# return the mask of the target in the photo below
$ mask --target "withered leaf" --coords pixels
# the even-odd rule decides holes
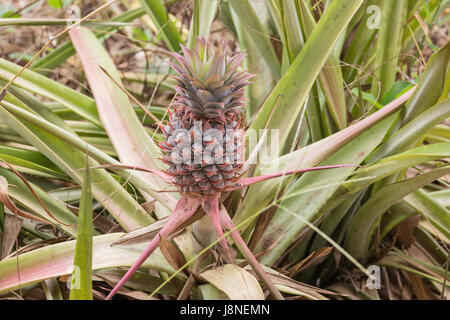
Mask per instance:
[[[9,255],[13,248],[14,244],[21,229],[23,221],[16,216],[13,216],[9,214],[5,214],[4,229],[2,243],[2,260]]]
[[[163,255],[172,267],[176,270],[180,269],[186,262],[184,258],[180,252],[172,242],[163,237],[161,237],[159,246]],[[185,270],[181,271],[185,274]]]

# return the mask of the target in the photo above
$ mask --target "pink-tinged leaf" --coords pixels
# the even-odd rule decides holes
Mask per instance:
[[[182,56],[176,53],[171,53],[171,54],[177,61],[180,65],[181,67],[190,72],[192,73],[190,74],[195,74],[195,72],[189,63],[185,63],[185,58]],[[194,61],[192,56],[189,56],[189,52],[187,57],[185,53],[186,60],[187,59],[192,60],[188,62]],[[176,69],[180,74],[184,74],[185,73],[181,68],[180,70]],[[179,72],[180,71],[182,72]]]
[[[346,167],[360,167],[359,165],[345,164],[340,165],[336,165],[324,166],[309,168],[300,169],[294,170],[290,170],[285,172],[281,172],[273,174],[269,174],[260,176],[244,178],[239,180],[226,190],[231,191],[240,189],[247,186],[260,182],[283,176],[313,171],[323,170],[330,169]]]
[[[120,77],[111,58],[98,40],[89,29],[78,27],[70,30],[69,34],[83,66],[87,80],[92,91],[97,105],[99,115],[103,125],[122,163],[128,165],[148,168],[156,170],[162,168],[163,164],[159,159],[160,149],[147,133],[138,118],[127,96],[109,77],[121,85]],[[167,209],[171,210],[175,207],[176,200],[167,193],[160,193],[147,190],[143,194],[149,200],[156,199],[165,206],[166,210],[156,208],[156,213],[160,218],[167,215]],[[154,176],[144,172],[137,173],[151,183],[154,189],[162,190],[167,186],[165,182]],[[107,71],[108,75],[103,72],[100,66]],[[146,192],[150,193],[150,198]]]
[[[107,297],[106,300],[110,300],[127,281],[155,250],[159,245],[161,237],[167,238],[169,236],[182,224],[194,215],[201,202],[201,198],[192,198],[184,196],[181,196],[174,210],[167,223],[155,237],[150,242],[144,251],[134,263],[124,276],[114,288]]]
[[[214,194],[216,195],[204,197],[202,206],[205,212],[211,219],[216,230],[217,236],[220,240],[220,242],[230,262],[233,261],[228,246],[228,244],[224,235],[221,223],[219,209],[219,194]]]
[[[0,262],[0,294],[4,294],[8,292],[46,279],[69,275],[73,273],[73,265],[76,240],[72,240],[50,245],[6,259]],[[113,233],[94,237],[93,240],[93,257],[92,266],[93,270],[108,268],[122,267],[131,266],[145,248],[145,244],[129,246],[111,246],[111,244],[117,241],[124,233]],[[164,272],[173,273],[174,271],[163,257],[160,251],[157,251],[148,259],[144,262],[143,266]]]
[[[415,86],[408,91],[373,114],[334,134],[317,142],[283,156],[279,158],[280,165],[287,170],[292,169],[301,165],[306,165],[310,166],[315,165],[323,161],[367,130],[396,112],[400,110],[404,103],[408,101],[415,92],[416,86]]]
[[[228,213],[223,206],[221,211],[220,209],[220,218],[221,222],[226,229],[231,231],[231,235],[236,244],[241,252],[252,267],[255,272],[261,280],[267,287],[275,298],[278,300],[284,300],[284,298],[277,288],[275,286],[266,273],[241,236],[237,230],[233,222]]]

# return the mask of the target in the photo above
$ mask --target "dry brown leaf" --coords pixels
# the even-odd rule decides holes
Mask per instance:
[[[160,241],[159,246],[163,255],[172,267],[176,270],[180,269],[186,262],[184,258],[178,249],[170,241],[163,237],[160,237]],[[186,275],[185,269],[184,268],[181,272],[185,274]]]
[[[416,215],[406,219],[397,225],[394,229],[395,238],[399,244],[403,247],[408,248],[416,241],[415,237],[413,235],[413,231],[414,229],[418,224],[421,218],[420,215]]]
[[[362,297],[357,294],[352,287],[347,283],[343,283],[339,282],[341,283],[335,283],[327,287],[327,289],[332,290],[339,293],[340,296],[351,299],[352,300],[362,300]],[[338,297],[336,298],[342,300],[342,298]]]
[[[438,298],[432,291],[428,285],[419,277],[416,275],[409,273],[404,272],[404,277],[409,278],[409,282],[411,286],[412,290],[417,298],[417,299],[422,300],[437,300]]]
[[[148,214],[152,214],[155,208],[156,200],[154,200],[146,202],[141,205]]]
[[[316,265],[319,264],[324,261],[327,256],[332,252],[333,248],[334,247],[323,247],[313,252],[304,259],[292,267],[288,270],[290,278],[294,276],[300,272],[306,269]]]
[[[123,232],[123,230],[121,226],[113,221],[98,213],[94,212],[93,213],[94,216],[93,221],[93,227],[97,229],[103,233],[122,232]]]
[[[2,260],[9,255],[13,248],[14,244],[21,229],[23,221],[16,216],[13,216],[6,213],[4,223],[4,229],[2,243]]]
[[[414,15],[416,19],[420,25],[426,36],[427,37],[429,37],[430,33],[429,29],[427,25],[423,20],[420,15],[416,12]]]

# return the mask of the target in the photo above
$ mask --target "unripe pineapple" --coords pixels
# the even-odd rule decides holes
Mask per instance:
[[[177,54],[173,54],[180,65],[170,64],[177,72],[179,76],[172,76],[177,80],[178,84],[175,88],[178,95],[174,104],[174,110],[169,113],[169,123],[163,127],[166,139],[161,145],[165,155],[162,160],[170,166],[166,172],[174,178],[174,182],[182,192],[191,194],[210,195],[223,191],[237,178],[243,161],[243,126],[245,113],[243,109],[245,101],[244,94],[245,87],[252,75],[246,72],[237,70],[245,55],[241,53],[229,58],[226,54],[226,45],[223,40],[216,49],[213,42],[200,38],[194,51],[182,46],[184,57]]]

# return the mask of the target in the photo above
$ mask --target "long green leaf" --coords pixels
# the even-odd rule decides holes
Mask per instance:
[[[153,22],[157,27],[163,38],[165,43],[171,51],[179,51],[181,48],[179,44],[183,42],[180,34],[172,21],[168,18],[168,14],[161,0],[140,0],[141,3],[146,12]]]
[[[229,3],[234,12],[239,19],[239,23],[242,24],[244,31],[248,33],[249,37],[254,44],[258,51],[265,60],[267,65],[276,79],[280,79],[280,62],[270,41],[270,37],[258,17],[248,0],[230,0]]]
[[[14,116],[19,118],[32,125],[62,141],[67,146],[72,146],[81,152],[89,151],[89,156],[103,164],[119,165],[121,163],[88,143],[86,136],[84,141],[78,136],[59,127],[28,111],[26,107],[19,108],[10,103],[5,103],[4,105]],[[153,185],[147,180],[145,180],[138,176],[136,171],[117,169],[112,168],[119,176],[132,183],[144,190],[166,205],[166,206],[170,206],[170,202],[166,203],[164,195],[156,190],[157,186]],[[4,98],[7,100],[8,95]]]
[[[447,67],[450,65],[450,41],[445,46],[431,56],[428,63],[425,71],[421,78],[414,96],[411,98],[402,115],[402,124],[406,124],[418,116],[417,115],[423,112],[427,109],[436,104],[443,93],[444,87],[450,83],[450,74]]]
[[[288,52],[289,62],[288,66],[293,62],[300,51],[303,47],[305,41],[302,34],[302,30],[300,25],[300,21],[304,21],[298,15],[296,7],[296,1],[284,0],[279,2],[280,11],[283,28],[284,42]]]
[[[393,154],[404,151],[413,144],[430,129],[450,116],[450,98],[445,100],[426,110],[420,114],[406,125],[389,137],[371,158],[371,162]]]
[[[83,183],[79,209],[78,218],[78,229],[73,267],[73,272],[70,296],[70,300],[93,300],[92,285],[92,272],[93,236],[93,226],[92,199],[90,175],[90,171],[88,157],[86,157],[86,165],[84,173]]]
[[[359,73],[358,70],[364,68],[360,65],[363,61],[363,58],[371,52],[369,48],[380,27],[377,23],[382,22],[377,20],[381,18],[381,11],[380,9],[382,0],[369,0],[360,10],[364,13],[363,17],[345,53],[344,60],[347,65],[343,67],[343,75],[346,82],[347,83],[354,81],[355,75]]]
[[[241,48],[247,51],[248,56],[243,62],[243,67],[250,72],[258,75],[258,77],[252,78],[251,84],[247,87],[246,95],[250,101],[249,102],[249,112],[246,114],[249,120],[255,112],[257,112],[261,104],[273,88],[274,84],[274,77],[268,66],[266,61],[257,48],[255,42],[251,40],[249,33],[245,31],[243,25],[234,11],[230,9],[232,18],[237,34]]]
[[[408,0],[398,0],[394,1],[386,0],[382,0],[382,8],[381,27],[379,37],[377,41],[375,64],[374,63],[375,72],[375,76],[372,82],[372,95],[376,97],[383,97],[391,87],[395,81],[395,77],[397,72],[397,66],[401,49],[402,40],[408,5]]]
[[[450,156],[450,143],[436,143],[429,145],[421,146],[407,151],[381,160],[367,167],[358,169],[353,178],[352,179],[356,182],[349,182],[344,184],[343,187],[349,191],[346,192],[354,193],[378,180],[416,165],[428,162],[446,158]]]
[[[279,129],[280,145],[283,146],[294,124],[297,117],[300,113],[305,100],[316,78],[333,49],[334,45],[350,20],[362,3],[362,0],[344,0],[342,1],[333,1],[324,14],[317,25],[300,53],[286,72],[265,102],[257,115],[250,128],[255,130],[264,128],[275,129]],[[274,109],[276,109],[274,115],[270,117]]]
[[[33,183],[28,182],[40,199],[51,213],[57,220],[56,220],[49,216],[40,203],[20,178],[12,172],[4,168],[0,168],[0,175],[7,179],[9,185],[14,186],[7,189],[10,197],[16,202],[33,214],[34,214],[51,222],[58,227],[58,229],[63,230],[69,234],[75,236],[77,231],[76,224],[77,219],[75,214],[70,211],[64,204],[47,193],[38,186]]]
[[[405,197],[405,201],[423,215],[428,221],[441,232],[450,240],[450,212],[442,205],[437,201],[427,192],[423,189],[419,189],[413,193]]]
[[[450,153],[449,144],[441,143],[418,147],[413,149],[384,159],[371,165],[356,170],[355,175],[348,181],[342,184],[322,209],[323,212],[327,212],[344,202],[359,196],[364,189],[374,183],[388,176],[396,174],[413,166],[428,162],[447,158]],[[333,213],[332,220],[341,220]]]
[[[201,36],[208,38],[210,33],[210,30],[216,14],[218,5],[218,0],[194,0],[194,11],[193,16],[191,22],[191,26],[189,30],[189,35],[187,45],[189,48],[193,48],[195,44],[198,37]]]
[[[436,191],[429,194],[443,206],[446,207],[450,207],[450,189],[448,189],[446,190]]]
[[[43,103],[25,90],[12,85],[8,88],[8,92],[7,96],[12,99],[12,103],[19,105],[25,105],[40,115],[45,119],[62,128],[68,131],[72,131],[68,125],[58,115],[54,113]],[[6,81],[0,80],[0,85],[6,85]]]
[[[341,130],[347,127],[347,116],[346,103],[344,93],[344,85],[341,67],[340,66],[340,62],[334,52],[332,52],[323,67],[323,68],[319,74],[319,81],[323,92],[325,96],[330,113],[334,120],[339,130]],[[307,39],[316,25],[314,18],[304,0],[297,0],[298,6],[302,19]]]
[[[394,113],[410,98],[415,89],[412,89],[372,115],[339,132],[332,135],[315,143],[278,158],[269,163],[262,166],[260,172],[254,172],[264,174],[275,172],[315,166],[324,161],[347,144],[351,143],[354,139],[367,130]],[[265,207],[276,195],[277,190],[286,182],[286,178],[279,178],[277,181],[263,182],[249,188],[240,209],[235,215],[234,219],[237,221],[243,221],[257,211]]]
[[[355,175],[348,181],[342,184],[322,209],[323,212],[327,212],[331,209],[337,207],[326,218],[321,225],[321,230],[325,232],[329,235],[335,230],[349,209],[349,205],[353,205],[354,201],[362,196],[361,191],[373,183],[385,177],[407,169],[407,168],[427,162],[447,158],[450,154],[450,144],[439,143],[415,148],[406,152],[386,158],[374,164],[356,170]],[[321,239],[316,237],[315,244],[311,250],[315,250],[320,248],[326,243]]]
[[[39,175],[45,177],[50,177],[62,179],[67,178],[62,171],[50,161],[37,151],[29,150],[17,147],[13,147],[0,144],[0,158],[12,165],[15,166],[18,171],[25,172],[31,174]]]
[[[438,168],[410,179],[405,180],[385,186],[372,196],[356,213],[350,225],[346,240],[346,247],[351,254],[356,258],[366,260],[368,256],[368,252],[369,242],[373,233],[373,224],[390,206],[409,194],[427,185],[433,181],[445,175],[450,173],[450,167],[447,166],[442,168]]]

